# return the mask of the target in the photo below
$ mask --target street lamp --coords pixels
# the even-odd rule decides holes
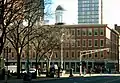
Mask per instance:
[[[80,51],[80,75],[82,75],[82,55]]]
[[[61,37],[61,62],[60,60],[61,64],[59,65],[61,65],[61,69],[63,69],[63,46],[64,38],[63,38],[65,34],[63,33]]]
[[[27,35],[28,39],[27,50],[27,65],[26,63],[27,67],[27,75],[29,72],[29,26],[28,28],[28,32],[27,30],[28,37]],[[23,24],[24,26],[28,26],[28,22],[25,20],[23,20]]]
[[[48,59],[44,58],[45,62],[45,66],[46,74],[47,76],[47,64],[46,60]]]

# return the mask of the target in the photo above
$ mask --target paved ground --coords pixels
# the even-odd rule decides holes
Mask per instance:
[[[40,82],[41,83],[120,83],[120,77],[104,76],[100,77],[102,76],[95,76],[93,77],[84,77],[86,78],[82,77],[70,78],[58,80],[44,81]],[[32,82],[35,83],[39,83],[38,81],[36,82]]]
[[[74,74],[74,77],[70,77],[69,79],[69,74],[66,74],[60,78],[55,78],[57,77],[53,78],[45,78],[43,74],[39,79],[34,79],[33,78],[32,83],[60,83],[64,82],[71,83],[94,83],[92,82],[97,83],[120,83],[120,74],[90,74],[92,75],[88,74],[87,74],[83,76],[82,74],[82,77],[78,76],[80,74]],[[23,83],[23,80],[21,79],[17,80],[10,80],[6,83]],[[0,81],[0,83],[5,83],[5,81]]]

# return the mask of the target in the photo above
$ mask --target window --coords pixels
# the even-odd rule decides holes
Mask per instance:
[[[71,35],[75,35],[75,30],[72,29],[71,31]]]
[[[66,42],[65,45],[65,47],[69,47],[69,43]]]
[[[83,55],[84,59],[86,55]]]
[[[75,42],[73,40],[71,43],[72,48],[73,47],[75,46]]]
[[[97,47],[98,45],[98,40],[96,38],[94,41],[94,46]]]
[[[58,57],[57,52],[54,52],[55,59],[56,58]]]
[[[92,29],[88,29],[88,36],[92,36]]]
[[[33,58],[35,58],[35,52],[33,52]]]
[[[87,46],[86,45],[86,39],[83,39],[82,44],[83,47]]]
[[[72,58],[74,58],[75,57],[74,52],[73,50],[72,52]]]
[[[91,54],[89,54],[89,57],[91,57]]]
[[[103,51],[101,51],[100,54],[101,57],[103,57]]]
[[[104,45],[104,39],[101,39],[100,42],[100,47],[103,47]]]
[[[14,52],[12,52],[12,59],[14,56]]]
[[[98,53],[95,53],[95,57],[97,57]]]
[[[78,57],[80,57],[80,51],[77,52]]]
[[[67,54],[65,54],[68,59],[69,55],[69,52],[68,51],[64,52]]]
[[[81,33],[80,29],[77,29],[77,36],[80,36],[81,34]]]
[[[77,40],[77,47],[80,47],[80,42],[81,44],[80,40],[81,39]]]
[[[22,55],[22,58],[24,58],[24,52]]]
[[[104,28],[101,28],[100,31],[100,35],[103,36],[104,34]]]
[[[88,47],[92,47],[92,40],[90,39],[88,39]]]
[[[85,36],[86,36],[86,29],[82,29],[82,35]]]
[[[94,35],[97,36],[98,34],[98,29],[96,28],[94,28]]]

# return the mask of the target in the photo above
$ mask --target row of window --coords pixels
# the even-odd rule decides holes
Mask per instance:
[[[78,10],[79,11],[84,11],[89,10],[98,11],[100,9],[97,7],[90,7],[92,8],[87,7],[83,7]]]
[[[79,2],[78,7],[98,7],[100,5],[98,4],[93,4],[95,3],[87,4],[80,3]]]
[[[103,51],[99,52],[99,54],[98,53],[95,53],[95,54],[88,54],[88,55],[83,55],[83,57],[85,58],[85,57],[92,57],[92,56],[99,57],[100,56],[100,57],[103,57],[104,56],[104,52]],[[65,51],[64,55],[66,58],[69,58],[70,57],[69,53],[70,54],[69,51]],[[72,58],[75,58],[75,52],[74,51],[71,52],[71,56]],[[54,58],[58,58],[58,52],[54,52]],[[77,57],[80,57],[80,51],[77,52]],[[98,55],[99,55],[99,56]]]
[[[86,14],[90,14],[90,15],[85,15],[81,16],[81,15],[77,17],[79,18],[83,18],[88,19],[92,18],[96,19],[97,18],[98,20],[99,15],[91,15],[91,13],[92,12],[86,12]]]
[[[88,43],[88,46],[89,47],[93,47],[91,46],[98,47],[99,44],[101,46],[99,47],[104,47],[104,39],[99,39],[101,40],[95,39],[94,40],[94,46],[93,43],[92,39],[88,39],[88,42],[87,41],[86,39],[83,39],[82,41],[79,39],[77,39],[76,42],[71,42],[71,46],[74,47],[75,47],[75,43],[77,47],[81,47],[80,46],[86,47]],[[69,43],[65,43],[65,47],[69,47]],[[81,44],[82,42],[82,46]]]
[[[79,19],[81,18],[77,19],[80,21],[78,22],[87,23],[98,23],[100,21],[97,19]]]
[[[91,11],[90,9],[89,13],[90,11],[90,14],[96,15],[97,14],[98,16],[99,12],[97,11]],[[83,15],[87,15],[87,13],[85,13],[89,11],[85,11],[79,12],[81,11],[77,12],[82,16]]]
[[[79,35],[86,36],[92,36],[92,35],[96,36],[101,35],[99,36],[104,36],[104,28],[99,28],[101,29],[95,28],[92,30],[92,28],[87,28],[89,29],[84,28],[82,29],[77,29],[77,36],[81,36]],[[75,35],[75,30],[73,29],[71,29],[71,35]]]
[[[78,2],[87,3],[99,3],[99,0],[78,0]]]

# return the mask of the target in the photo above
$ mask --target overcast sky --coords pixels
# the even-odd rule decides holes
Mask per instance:
[[[103,22],[104,24],[108,24],[112,27],[115,23],[116,24],[120,25],[120,0],[103,0]],[[66,10],[64,16],[64,21],[68,24],[77,24],[77,10],[78,12],[77,5],[77,0],[53,0],[53,4],[54,3],[52,7],[52,11],[54,12],[57,6],[60,5]],[[53,19],[49,22],[51,23],[55,23],[55,20]]]

